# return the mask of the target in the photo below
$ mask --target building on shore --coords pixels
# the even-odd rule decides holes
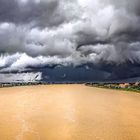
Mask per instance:
[[[131,85],[128,83],[122,83],[124,84],[119,84],[119,87],[122,88],[127,88]]]

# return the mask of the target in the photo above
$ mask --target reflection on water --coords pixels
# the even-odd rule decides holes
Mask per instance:
[[[83,85],[53,85],[51,86],[20,87],[3,89],[0,89],[0,139],[3,140],[94,140],[136,140],[140,139],[140,113],[139,109],[140,105],[140,94],[124,94],[125,92],[121,94],[122,91],[117,91],[104,89],[100,89],[91,87],[87,87]]]

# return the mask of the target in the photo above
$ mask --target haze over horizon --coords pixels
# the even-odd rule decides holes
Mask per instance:
[[[33,78],[33,81],[39,80],[48,81],[116,81],[126,79],[136,81],[140,80],[140,8],[140,0],[66,0],[0,0],[0,78],[2,83],[3,80],[9,82],[21,80],[29,81]]]

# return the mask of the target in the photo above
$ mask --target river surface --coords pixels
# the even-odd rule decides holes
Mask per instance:
[[[0,140],[140,140],[140,94],[122,91],[111,90],[85,86],[86,85],[50,85],[46,86],[32,86],[22,87],[4,88],[0,89]]]

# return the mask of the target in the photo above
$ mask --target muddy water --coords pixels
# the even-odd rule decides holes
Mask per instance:
[[[44,86],[24,87],[6,88],[0,89],[0,140],[140,140],[140,94],[111,90],[89,87],[82,85],[53,85],[51,86]]]

